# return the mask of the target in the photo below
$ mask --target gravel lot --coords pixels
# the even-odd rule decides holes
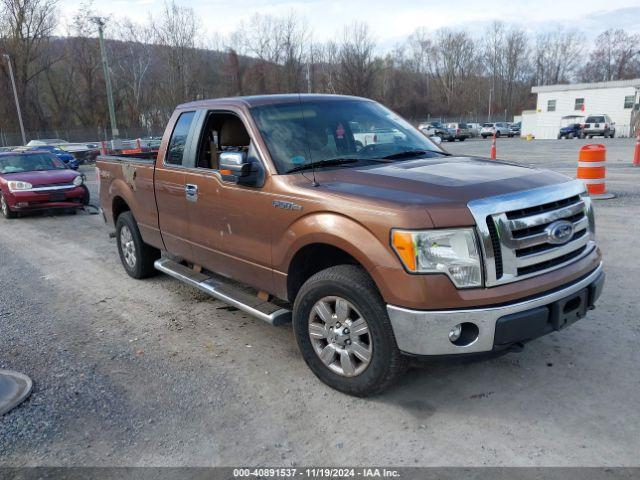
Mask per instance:
[[[483,361],[429,364],[410,371],[399,385],[381,397],[363,400],[336,393],[315,379],[297,351],[290,326],[270,327],[163,275],[143,282],[130,279],[119,264],[114,240],[110,240],[99,216],[80,215],[35,216],[9,221],[0,218],[0,368],[14,369],[32,376],[35,388],[29,400],[0,419],[0,466],[245,465],[548,466],[637,466],[640,447],[638,401],[640,394],[639,305],[640,263],[633,249],[640,235],[640,168],[632,168],[633,141],[628,139],[605,140],[608,150],[608,187],[618,198],[597,203],[598,236],[606,256],[607,284],[597,309],[569,329],[531,342],[523,352]],[[574,175],[578,147],[587,141],[533,141],[498,139],[498,158],[541,166]],[[443,145],[457,155],[488,155],[489,139]],[[90,180],[96,176],[86,167]]]

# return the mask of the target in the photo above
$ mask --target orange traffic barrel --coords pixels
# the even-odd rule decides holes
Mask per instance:
[[[595,199],[612,198],[615,196],[606,192],[605,178],[606,176],[606,149],[604,145],[600,144],[589,144],[582,147],[579,152],[577,175],[577,179],[582,180],[586,186],[590,196]]]

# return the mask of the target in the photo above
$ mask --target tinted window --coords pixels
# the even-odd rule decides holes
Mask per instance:
[[[605,120],[603,116],[591,116],[587,118],[586,123],[604,123],[605,121]]]
[[[186,112],[181,114],[174,128],[167,151],[166,160],[166,164],[177,165],[182,165],[184,152],[188,135],[194,118],[195,112]]]

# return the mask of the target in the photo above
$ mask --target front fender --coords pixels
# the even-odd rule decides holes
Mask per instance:
[[[380,232],[373,232],[351,218],[335,213],[321,212],[323,213],[312,213],[298,219],[278,238],[273,238],[273,264],[276,271],[280,272],[286,276],[292,260],[296,253],[306,246],[313,244],[326,244],[341,249],[353,257],[365,268],[376,284],[384,298],[389,293],[383,272],[394,271],[405,272],[389,245],[389,232],[381,228]]]

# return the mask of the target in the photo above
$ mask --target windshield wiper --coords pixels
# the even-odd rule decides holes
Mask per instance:
[[[440,152],[433,150],[409,150],[400,152],[381,157],[382,159],[389,160],[407,158],[415,157],[424,155],[428,153],[435,153],[447,156],[451,154],[444,152]]]
[[[333,159],[327,159],[314,162],[307,163],[296,166],[285,172],[287,173],[291,173],[310,169],[328,166],[343,165],[341,164],[355,163],[362,160],[355,158],[335,158]]]

